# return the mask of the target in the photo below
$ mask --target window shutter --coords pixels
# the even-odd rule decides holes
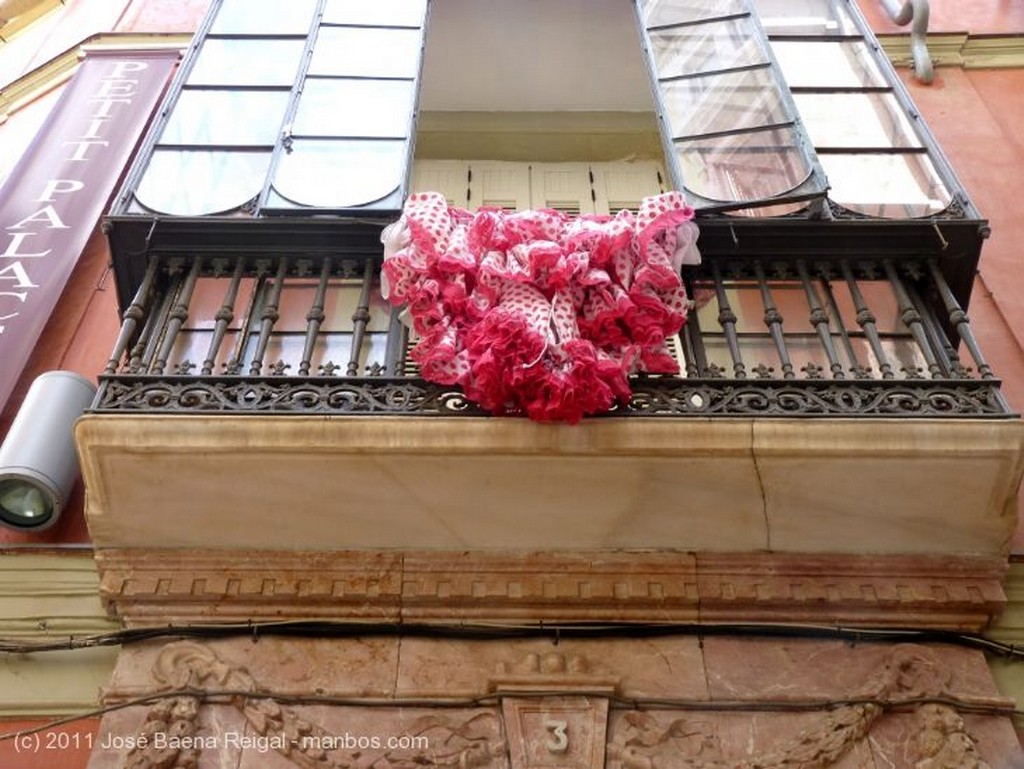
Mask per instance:
[[[525,163],[494,161],[470,161],[470,208],[474,209],[482,206],[499,207],[511,211],[528,209],[531,204],[529,166]]]
[[[470,167],[468,161],[452,160],[417,160],[413,170],[413,179],[410,192],[437,192],[443,194],[450,205],[465,208],[469,205],[469,197],[470,183],[469,179]]]
[[[665,177],[661,165],[655,160],[634,160],[591,164],[597,213],[615,214],[624,208],[636,212],[643,198],[665,192]]]
[[[586,163],[533,163],[530,167],[530,191],[531,207],[554,209],[571,216],[594,213],[595,209],[594,194],[590,179],[590,169]]]

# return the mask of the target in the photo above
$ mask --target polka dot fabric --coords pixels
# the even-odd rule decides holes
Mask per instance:
[[[585,415],[604,412],[630,397],[628,377],[637,372],[678,373],[678,365],[668,351],[668,341],[684,324],[689,304],[679,274],[680,264],[693,256],[697,233],[692,211],[680,192],[672,192],[645,199],[637,215],[625,210],[614,216],[588,215],[573,218],[551,209],[510,213],[490,207],[471,212],[447,205],[442,195],[426,192],[409,196],[401,219],[387,233],[382,282],[390,302],[406,308],[420,340],[411,353],[426,380],[461,386],[468,397],[495,414],[524,414],[539,421],[576,423]]]

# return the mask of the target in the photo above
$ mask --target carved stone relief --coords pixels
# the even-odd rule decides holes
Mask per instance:
[[[899,762],[889,764],[900,769],[990,769],[972,729],[954,706],[965,697],[951,673],[928,647],[908,644],[889,648],[859,689],[830,701],[786,701],[778,696],[728,702],[721,699],[635,701],[621,697],[615,672],[574,651],[526,652],[501,663],[488,680],[489,695],[444,703],[407,698],[372,698],[359,701],[320,700],[314,695],[284,695],[263,685],[241,665],[230,663],[209,645],[183,640],[163,647],[151,668],[151,689],[168,695],[150,706],[115,764],[94,759],[89,769],[199,769],[212,764],[225,737],[201,717],[204,711],[220,708],[233,714],[243,733],[239,756],[252,749],[274,754],[274,763],[240,761],[239,766],[293,766],[302,769],[422,769],[427,766],[457,769],[783,769],[818,769],[856,765],[845,760],[848,755],[871,756],[892,720],[900,718]],[[402,737],[393,744],[339,740],[339,725],[374,724]],[[735,738],[737,725],[757,722],[758,737],[743,744]]]

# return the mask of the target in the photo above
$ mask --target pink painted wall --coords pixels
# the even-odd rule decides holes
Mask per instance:
[[[0,419],[0,436],[5,435],[33,379],[45,371],[59,369],[75,371],[93,380],[106,364],[120,325],[105,236],[96,231],[80,258],[59,302],[60,311],[52,316]],[[30,29],[12,42],[22,46],[16,55],[25,72],[96,32],[169,33],[191,33],[199,24],[210,0],[139,0],[93,3],[83,0],[70,0],[65,9],[46,16],[39,29]],[[30,536],[0,527],[0,546],[24,544],[88,543],[89,539],[83,516],[82,488],[77,488],[59,522],[52,529]],[[5,148],[0,157],[17,158],[45,116],[46,104],[38,109],[26,108],[0,127],[0,145]],[[52,92],[45,98],[52,106],[56,93]]]
[[[989,221],[993,233],[983,249],[970,311],[971,325],[991,366],[1003,382],[1003,393],[1016,411],[1024,414],[1024,260],[1020,249],[1024,239],[1024,219],[1021,215],[1021,202],[1024,198],[1024,97],[1024,68],[992,69],[964,69],[957,67],[937,67],[932,85],[918,83],[909,69],[900,73],[911,95],[977,207]],[[1024,34],[1024,4],[1016,0],[932,0],[930,32],[965,32],[971,35],[998,34]],[[891,23],[879,2],[860,1],[859,6],[878,33],[907,32]],[[1024,525],[1020,524],[1012,545],[1013,552],[1024,554]],[[1018,518],[1024,522],[1024,495],[1018,502]]]
[[[1024,4],[1017,0],[931,0],[929,31],[934,32],[969,32],[973,34],[1024,33]],[[879,33],[894,33],[906,31],[891,22],[880,0],[858,0],[858,6],[871,23],[874,30]]]

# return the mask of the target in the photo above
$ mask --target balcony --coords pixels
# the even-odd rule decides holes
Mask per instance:
[[[877,222],[799,222],[803,239],[778,232],[788,224],[777,221],[711,223],[702,230],[703,264],[684,276],[695,307],[676,343],[680,375],[636,377],[631,401],[576,426],[537,424],[520,417],[489,417],[454,388],[423,382],[409,356],[409,331],[378,295],[379,257],[334,249],[328,243],[269,235],[265,250],[227,252],[215,238],[173,250],[153,242],[93,408],[77,428],[89,494],[89,529],[100,548],[387,549],[412,547],[442,550],[664,548],[678,550],[1002,555],[1014,527],[1013,501],[1021,466],[1021,430],[976,342],[963,309],[965,259],[954,226],[921,225],[934,248],[887,234],[885,250],[867,248]]]
[[[703,265],[683,269],[693,309],[675,345],[680,375],[635,377],[632,400],[616,408],[608,417],[844,417],[1005,419],[1014,416],[1000,394],[999,382],[979,348],[965,312],[984,228],[978,221],[793,220],[720,217],[701,221]],[[281,220],[201,222],[156,219],[148,229],[131,219],[114,227],[115,266],[125,322],[101,381],[94,412],[108,414],[265,414],[431,416],[487,416],[453,388],[423,382],[408,354],[416,340],[379,293],[379,224]]]
[[[750,62],[692,60],[696,69],[664,69],[637,46],[629,5],[606,3],[608,16],[590,12],[618,42],[597,57],[617,75],[581,102],[573,78],[517,77],[523,57],[495,57],[492,77],[472,77],[444,51],[496,28],[492,16],[440,5],[425,36],[422,100],[376,117],[360,99],[340,123],[336,99],[320,110],[306,81],[334,89],[368,74],[357,64],[267,71],[265,84],[201,67],[205,45],[230,46],[243,59],[283,32],[225,13],[195,47],[107,219],[123,325],[93,407],[76,428],[88,494],[87,514],[108,601],[132,623],[177,617],[335,617],[544,619],[805,619],[980,628],[996,610],[1022,468],[1022,434],[965,315],[986,228],[895,78],[876,58],[869,33],[842,8],[822,19],[821,30],[845,30],[842,42],[776,19],[777,40],[764,41],[747,3]],[[405,200],[411,188],[437,190],[458,205],[613,211],[670,187],[696,193],[703,265],[683,271],[694,311],[674,345],[680,374],[635,377],[628,402],[575,426],[488,415],[455,388],[423,381],[409,352],[417,340],[379,296],[380,232]],[[638,185],[594,170],[625,156],[678,171]],[[526,100],[495,103],[470,83],[527,82]],[[281,92],[252,125],[236,121],[232,104],[264,102],[266,87]],[[687,109],[664,94],[704,80],[719,83]],[[343,34],[344,19],[325,17],[293,29],[296,56],[308,29]],[[484,173],[475,159],[520,164],[518,183]],[[412,46],[401,78],[410,95],[420,90]],[[796,62],[797,77],[785,92],[776,58]],[[535,17],[516,12],[525,41],[535,42]],[[406,107],[423,117],[414,154]],[[577,32],[577,15],[552,17],[553,29]],[[727,85],[756,71],[761,93]],[[566,53],[566,34],[553,49],[558,63],[590,60]],[[819,119],[804,138],[797,100]],[[367,142],[387,150],[386,156],[352,154]]]

